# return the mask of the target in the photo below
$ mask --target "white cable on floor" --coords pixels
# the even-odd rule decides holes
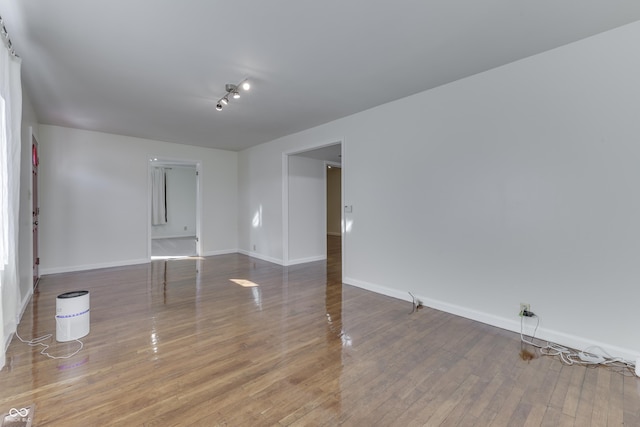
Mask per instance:
[[[39,353],[53,359],[67,359],[74,356],[80,352],[83,348],[83,342],[77,339],[73,340],[77,342],[81,345],[77,350],[70,354],[65,356],[54,356],[48,353],[47,350],[50,346],[49,344],[45,344],[42,342],[52,338],[54,334],[47,334],[40,337],[29,340],[25,340],[17,333],[17,328],[15,333],[19,340],[28,345],[33,347],[38,346],[45,347]],[[56,315],[56,324],[59,320]]]
[[[577,364],[584,365],[601,365],[609,367],[614,367],[626,369],[635,370],[635,363],[623,359],[619,357],[615,358],[598,346],[590,346],[581,351],[572,350],[552,342],[547,341],[546,345],[540,345],[533,342],[540,322],[539,316],[533,314],[537,322],[533,333],[530,340],[526,340],[523,330],[524,328],[524,316],[521,317],[521,329],[520,334],[521,338],[521,342],[531,345],[539,349],[541,354],[549,356],[558,356],[563,363],[569,365]],[[602,354],[591,353],[590,349],[597,349]],[[622,370],[620,373],[625,374]]]

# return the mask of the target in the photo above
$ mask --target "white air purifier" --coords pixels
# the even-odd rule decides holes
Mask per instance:
[[[56,340],[59,342],[64,342],[76,340],[87,335],[90,330],[90,296],[89,291],[83,290],[68,292],[58,295],[56,302]]]

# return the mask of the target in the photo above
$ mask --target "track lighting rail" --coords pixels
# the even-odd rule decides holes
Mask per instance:
[[[251,86],[248,80],[246,78],[237,84],[226,84],[225,89],[226,93],[218,101],[216,105],[216,110],[221,111],[230,101],[230,97],[233,99],[240,99],[240,89],[247,91],[249,90]]]

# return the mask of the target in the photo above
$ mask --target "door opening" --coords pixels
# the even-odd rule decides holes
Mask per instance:
[[[339,251],[341,247],[342,231],[342,169],[340,164],[326,162],[326,224],[327,246],[327,259],[339,255]]]
[[[340,212],[338,213],[340,228],[336,230],[328,229],[327,202],[327,166],[338,167],[343,171],[344,165],[342,156],[344,144],[340,141],[308,148],[304,150],[283,153],[283,265],[290,265],[322,259],[326,259],[330,249],[338,245],[337,256],[340,262],[344,262],[343,210],[343,177],[341,172],[339,185],[340,191],[339,200]],[[334,234],[331,248],[328,240],[330,231]]]
[[[199,190],[199,164],[181,161],[164,161],[152,160],[149,167],[151,184],[150,189],[150,234],[149,251],[151,259],[166,259],[191,257],[200,255],[199,220],[200,195]]]

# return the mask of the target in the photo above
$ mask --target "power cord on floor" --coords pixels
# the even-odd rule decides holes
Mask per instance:
[[[529,312],[528,318],[536,317],[536,325],[534,331],[529,340],[525,339],[524,331],[524,315],[521,319],[521,331],[520,329],[521,342],[538,348],[541,354],[554,357],[557,356],[563,364],[572,365],[576,364],[583,365],[598,365],[620,369],[617,372],[627,376],[626,370],[632,371],[630,376],[635,376],[634,372],[635,368],[635,363],[623,359],[619,357],[614,357],[598,346],[590,346],[581,351],[570,349],[552,342],[547,341],[545,345],[537,344],[535,336],[540,322],[540,318],[532,312]],[[593,353],[594,349],[599,353]]]
[[[84,344],[78,339],[72,340],[79,343],[80,347],[72,353],[68,355],[62,356],[54,356],[48,353],[47,351],[51,344],[46,344],[43,342],[52,338],[54,334],[47,334],[40,337],[29,340],[25,340],[18,334],[17,329],[15,333],[18,339],[22,342],[28,345],[33,347],[40,346],[45,347],[39,353],[53,359],[67,359],[72,357],[79,353],[83,348]],[[56,324],[60,321],[56,316]]]

